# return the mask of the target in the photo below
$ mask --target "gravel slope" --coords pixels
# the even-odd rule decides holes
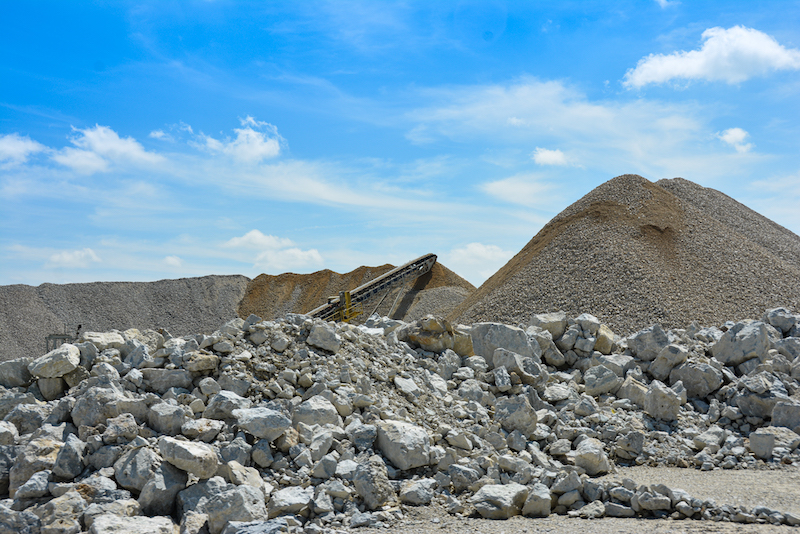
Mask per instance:
[[[133,328],[163,328],[175,335],[213,331],[226,321],[235,316],[237,307],[250,280],[246,276],[211,276],[151,282],[102,282],[79,284],[45,284],[35,287],[24,285],[0,286],[0,360],[45,354],[45,338],[48,334],[66,332],[73,335],[79,323],[84,331],[102,331]]]
[[[800,307],[800,237],[720,193],[680,179],[652,183],[638,175],[623,175],[604,183],[556,216],[511,260],[459,306],[448,318],[458,322],[497,321],[509,323],[527,323],[531,313],[563,310],[572,315],[585,312],[594,314],[622,336],[646,324],[660,323],[666,327],[685,326],[695,321],[704,326],[760,315],[764,309],[779,306]]]

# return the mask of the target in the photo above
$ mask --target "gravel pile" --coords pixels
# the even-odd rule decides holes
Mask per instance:
[[[762,309],[783,305],[800,306],[800,237],[722,194],[679,178],[652,183],[638,175],[623,175],[604,183],[556,216],[510,261],[461,304],[448,318],[463,323],[486,320],[526,324],[531,313],[562,310],[572,315],[588,310],[620,333],[632,333],[642,322],[674,327],[691,324],[720,324],[726,320],[756,316]]]
[[[417,515],[417,506],[431,506],[453,516],[496,520],[524,516],[532,528],[553,515],[571,519],[642,518],[793,527],[800,525],[796,499],[765,500],[774,493],[754,490],[747,500],[722,501],[729,493],[687,491],[680,476],[655,477],[635,469],[614,474],[618,466],[677,467],[705,472],[783,473],[783,483],[790,483],[800,461],[800,316],[778,307],[754,319],[714,327],[665,330],[655,324],[623,339],[592,315],[537,314],[526,329],[492,322],[457,327],[432,315],[411,323],[373,316],[363,325],[329,323],[293,313],[273,322],[254,316],[229,320],[213,332],[173,337],[151,330],[85,332],[75,344],[65,344],[44,356],[0,362],[0,532],[30,533],[173,534],[338,533],[364,527],[398,530]]]
[[[235,314],[250,280],[243,276],[207,276],[151,282],[104,282],[73,284],[43,284],[37,287],[22,285],[0,286],[0,361],[27,356],[37,356],[45,353],[45,336],[56,333],[74,334],[79,324],[84,331],[104,331],[116,328],[125,330],[129,328],[148,329],[163,328],[175,335],[212,330]]]

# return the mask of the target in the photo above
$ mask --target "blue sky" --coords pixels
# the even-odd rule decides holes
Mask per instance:
[[[636,173],[653,180],[680,176],[725,193],[799,234],[800,218],[800,1],[690,1],[414,2],[256,2],[159,0],[151,2],[4,2],[0,16],[0,284],[152,280],[216,274],[304,273],[326,268],[344,272],[364,264],[401,263],[431,251],[446,265],[478,286],[526,244],[548,220],[601,183],[619,174]]]

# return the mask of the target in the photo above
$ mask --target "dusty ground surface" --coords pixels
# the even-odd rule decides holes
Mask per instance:
[[[569,534],[577,532],[605,534],[638,534],[644,532],[651,534],[694,533],[754,533],[758,534],[800,532],[800,528],[762,524],[749,525],[723,522],[662,519],[631,519],[605,518],[597,520],[586,520],[553,515],[547,518],[527,518],[518,516],[505,521],[498,521],[449,515],[441,506],[431,505],[426,507],[406,508],[406,518],[383,529],[357,529],[352,532],[364,534],[376,534],[388,531],[410,534],[510,534],[536,533]],[[638,467],[620,468],[618,472],[603,477],[609,479],[630,478],[641,484],[663,483],[672,488],[680,488],[701,499],[714,499],[718,505],[729,504],[751,507],[761,505],[787,512],[800,513],[800,467],[789,466],[774,470],[725,470],[706,472],[691,469]]]

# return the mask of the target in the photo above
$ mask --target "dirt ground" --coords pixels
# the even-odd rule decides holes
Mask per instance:
[[[644,532],[651,534],[706,533],[754,533],[758,534],[800,532],[800,528],[762,524],[742,524],[707,521],[660,519],[631,519],[605,518],[597,520],[586,520],[553,515],[547,518],[527,518],[519,516],[503,521],[468,518],[450,515],[440,506],[433,506],[405,508],[405,519],[381,529],[357,529],[352,532],[363,534],[376,534],[388,531],[406,534],[524,534],[531,533],[572,534],[576,532],[606,534],[638,534]],[[620,468],[618,472],[603,478],[610,479],[630,478],[641,484],[663,483],[672,488],[680,488],[701,499],[714,499],[718,505],[728,504],[752,507],[760,504],[784,512],[800,513],[800,467],[789,466],[776,470],[747,470],[703,472],[691,469],[638,467]]]

